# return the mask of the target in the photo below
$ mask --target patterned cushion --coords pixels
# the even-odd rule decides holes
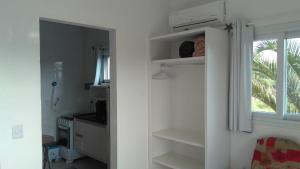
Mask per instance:
[[[257,140],[257,144],[253,155],[252,164],[252,169],[300,169],[300,145],[290,140],[281,138],[269,137],[267,138],[261,138]]]

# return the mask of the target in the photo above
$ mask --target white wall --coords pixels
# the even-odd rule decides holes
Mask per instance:
[[[215,0],[172,0],[170,4],[170,10],[173,11],[180,10],[193,7],[194,6],[195,6],[207,3],[213,1],[217,1]]]
[[[55,0],[34,0],[20,1],[2,0],[0,7],[0,74],[1,81],[0,86],[0,117],[1,121],[0,126],[1,137],[0,142],[0,159],[3,169],[41,169],[42,164],[41,147],[41,110],[39,40],[39,17],[49,18],[116,29],[116,43],[117,103],[118,142],[114,147],[118,152],[118,169],[142,169],[147,168],[147,103],[146,59],[147,55],[147,37],[151,34],[165,31],[167,27],[168,0],[114,0],[110,1],[102,0],[65,0],[61,1]],[[11,127],[15,124],[24,124],[24,138],[19,140],[11,140]]]
[[[0,160],[3,169],[14,169],[18,168],[37,169],[41,169],[41,163],[42,159],[41,152],[41,113],[40,78],[39,53],[38,26],[38,16],[35,10],[38,0],[29,3],[24,1],[1,1],[0,18],[0,75],[1,79],[0,88],[0,131],[1,135],[0,142]],[[11,127],[16,124],[23,124],[24,130],[24,138],[20,140],[11,140]]]
[[[228,12],[229,18],[227,19],[231,20],[232,18],[241,17],[245,18],[252,22],[256,25],[260,25],[271,24],[275,23],[286,22],[294,20],[300,20],[299,18],[300,14],[300,2],[297,0],[283,0],[285,1],[279,0],[226,0],[228,4]]]
[[[56,118],[63,115],[89,111],[89,106],[85,104],[87,98],[84,98],[84,63],[84,33],[82,28],[68,25],[44,21],[41,21],[40,30],[40,35],[41,77],[42,116],[42,133],[54,136],[56,136]],[[55,99],[51,98],[52,88],[51,84],[54,80],[54,62],[63,62],[63,83],[58,82],[58,86],[56,88],[56,92],[59,92],[61,98],[56,107],[52,106],[50,101]]]

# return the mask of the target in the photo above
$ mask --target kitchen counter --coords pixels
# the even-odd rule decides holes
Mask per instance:
[[[84,121],[95,124],[105,127],[107,126],[107,121],[106,119],[102,119],[97,117],[96,113],[83,113],[81,114],[74,114],[73,116],[75,119]]]
[[[108,144],[108,130],[107,125],[104,125],[98,122],[90,117],[94,117],[92,115],[88,116],[89,115],[85,116],[74,116],[74,126],[75,132],[74,141],[75,149],[81,153],[102,162],[106,163],[108,158],[107,150]]]
[[[100,122],[96,122],[92,120],[83,119],[74,117],[75,118],[75,122],[76,121],[88,124],[96,126],[103,128],[106,128],[107,126],[107,125],[99,123]]]

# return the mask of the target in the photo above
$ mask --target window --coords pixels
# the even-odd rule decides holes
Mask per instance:
[[[254,42],[253,43],[252,77],[252,104],[251,102],[252,112],[259,114],[264,114],[264,115],[277,117],[283,119],[300,119],[300,33],[298,36],[294,33],[281,33],[274,36],[270,36],[267,38],[263,38]]]
[[[96,71],[94,85],[101,85],[103,83],[109,83],[110,81],[110,58],[105,52],[103,49],[95,49],[97,50],[96,53],[97,58],[96,61]]]
[[[287,110],[287,114],[300,114],[300,36],[297,38],[291,38],[286,40],[286,44],[287,72],[287,83],[286,87],[287,95],[286,94],[287,102],[286,108]]]
[[[275,114],[276,110],[276,100],[277,68],[277,60],[278,40],[273,39],[271,40],[265,40],[257,41],[253,43],[253,55],[252,70],[252,112],[261,112]]]

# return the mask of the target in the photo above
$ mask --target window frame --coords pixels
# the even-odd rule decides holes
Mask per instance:
[[[107,57],[106,60],[107,61],[106,65],[107,63],[106,67],[107,65],[106,70],[107,71],[106,73],[104,69],[103,76],[103,83],[110,83],[110,56],[109,55],[105,56]],[[105,79],[105,76],[107,76],[107,79]]]
[[[285,32],[273,33],[268,33],[256,35],[253,42],[261,40],[267,40],[274,39],[278,40],[277,64],[277,70],[276,91],[276,111],[274,115],[274,113],[266,112],[252,112],[254,119],[265,119],[286,120],[295,120],[300,121],[300,114],[297,115],[293,114],[289,114],[287,111],[287,53],[286,49],[287,39],[300,37],[300,27],[298,31]]]

